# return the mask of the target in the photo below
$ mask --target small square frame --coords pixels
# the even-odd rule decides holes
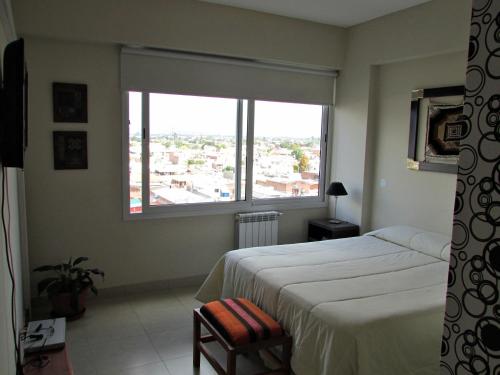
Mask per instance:
[[[77,169],[88,169],[87,148],[87,132],[83,131],[53,131],[54,165],[54,170]]]
[[[410,124],[407,164],[407,169],[457,174],[459,165],[439,163],[431,163],[424,161],[418,161],[417,150],[419,128],[420,104],[421,100],[425,98],[455,96],[465,96],[465,86],[452,86],[450,87],[445,87],[413,90],[412,93],[411,103]]]
[[[67,83],[53,82],[53,121],[57,123],[88,123],[87,96],[87,84],[81,84]]]

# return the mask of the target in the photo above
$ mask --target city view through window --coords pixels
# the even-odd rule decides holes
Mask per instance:
[[[246,128],[247,102],[243,106],[243,124],[241,176],[240,194],[238,198],[236,173],[237,143],[237,123],[238,101],[234,99],[215,98],[164,94],[149,94],[149,197],[151,206],[222,202],[245,200],[246,146]],[[318,196],[319,189],[322,113],[322,106],[286,103],[255,101],[254,129],[252,199],[267,199]],[[130,92],[129,97],[129,155],[130,213],[142,213],[142,93]]]

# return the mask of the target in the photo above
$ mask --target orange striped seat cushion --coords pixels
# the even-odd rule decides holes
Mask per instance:
[[[201,307],[200,311],[206,318],[218,331],[223,336],[234,345],[240,345],[258,341],[259,340],[279,336],[283,334],[282,328],[276,321],[247,299],[238,298],[226,299],[210,302]]]

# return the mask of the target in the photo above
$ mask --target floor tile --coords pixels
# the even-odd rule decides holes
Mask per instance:
[[[72,324],[77,322],[71,322],[71,324],[68,322],[66,326],[66,341],[69,343],[77,342],[81,342],[82,341],[87,342],[88,333],[87,332],[85,328],[85,325],[79,324]]]
[[[85,371],[87,370],[81,370],[73,368],[73,375],[99,375],[96,370],[90,369],[92,370]]]
[[[199,287],[181,287],[172,290],[172,294],[178,297],[179,298],[187,297],[194,298],[199,289]]]
[[[157,363],[147,364],[142,366],[125,369],[117,370],[112,370],[98,371],[96,375],[170,375],[166,367],[162,361]]]
[[[125,352],[131,352],[139,350],[145,350],[154,349],[149,339],[145,334],[141,336],[131,337],[115,340],[107,340],[89,339],[90,345],[92,350],[97,358],[100,358],[112,356]]]
[[[119,322],[115,323],[104,324],[100,323],[84,328],[87,335],[87,339],[91,344],[96,341],[109,341],[129,338],[131,337],[144,336],[145,332],[142,324],[138,321],[125,324]]]
[[[260,373],[269,370],[263,363],[257,353],[253,353],[249,355],[237,355],[237,373],[240,375],[247,375]],[[227,354],[220,345],[216,342],[212,342],[207,344],[208,349],[211,351],[214,356],[224,367],[227,359]]]
[[[151,341],[161,358],[164,360],[186,356],[191,355],[193,347],[193,339],[192,328],[184,328],[168,331],[158,334],[149,335]]]
[[[145,310],[149,311],[154,310],[160,310],[174,306],[178,306],[180,304],[180,300],[176,297],[174,293],[169,290],[163,291],[158,291],[136,295],[130,298],[129,304],[132,309],[137,313],[141,312]]]
[[[202,303],[194,298],[199,288],[195,287],[196,288],[190,287],[186,287],[184,288],[179,288],[173,291],[175,296],[178,298],[183,305],[191,309],[198,308],[202,306]]]
[[[185,307],[180,302],[175,305],[171,305],[167,307],[159,309],[160,308],[155,307],[151,309],[144,307],[137,314],[142,325],[147,334],[158,334],[169,331],[176,330],[180,328],[187,328],[192,326],[192,310]]]
[[[95,368],[100,372],[106,371],[126,369],[141,366],[148,364],[160,362],[161,360],[159,356],[146,335],[137,337],[131,337],[123,339],[111,341],[107,340],[101,341],[94,341],[91,347],[94,355],[93,359]]]
[[[192,355],[188,356],[172,359],[164,361],[165,364],[170,374],[171,375],[218,375],[212,368],[210,364],[203,358],[201,360],[201,364],[200,369],[193,368]]]
[[[140,293],[125,297],[113,298],[109,297],[92,299],[83,318],[67,324],[67,337],[68,349],[75,375],[156,375],[217,374],[202,356],[201,370],[194,370],[192,363],[192,309],[202,305],[193,298],[198,288],[189,288]],[[238,356],[238,374],[250,374],[264,371],[262,361],[256,356]],[[210,348],[222,363],[225,363],[225,354],[217,343],[210,343]]]
[[[179,299],[182,305],[183,305],[189,309],[192,310],[196,308],[200,308],[203,304],[194,298],[192,297],[179,297]]]
[[[68,355],[75,375],[96,375],[96,369],[94,365],[93,357],[93,353],[91,349],[89,344],[85,340],[81,340],[78,342],[68,342],[67,347]]]

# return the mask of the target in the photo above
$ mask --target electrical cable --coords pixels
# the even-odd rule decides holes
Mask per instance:
[[[10,239],[10,206],[8,202],[7,172],[6,168],[2,165],[2,185],[1,208],[1,212],[2,226],[4,237],[6,260],[12,285],[11,292],[11,320],[14,343],[15,354],[16,372],[18,374],[22,374],[20,347],[17,336],[17,323],[16,300],[15,295],[16,291],[15,282],[15,276],[13,266],[13,260]],[[9,213],[9,217],[8,226],[7,228],[4,210],[5,210],[5,205],[6,197]]]
[[[54,326],[57,319],[53,319],[51,326],[44,328],[39,329],[42,330],[46,330],[50,332],[43,334],[43,343],[39,349],[38,348],[39,353],[35,357],[31,359],[22,366],[23,367],[31,366],[37,368],[43,368],[47,366],[50,362],[49,356],[43,354],[44,349],[48,339],[53,336],[55,330]],[[34,340],[29,343],[33,344],[39,340]]]
[[[5,185],[7,212],[7,237],[8,247],[10,259],[10,263],[13,276],[13,283],[11,299],[12,299],[11,310],[11,316],[13,321],[12,323],[15,330],[17,333],[17,321],[16,298],[16,287],[15,283],[14,262],[14,258],[12,252],[12,247],[10,234],[11,232],[11,220],[10,207],[9,194],[8,173],[5,168]],[[16,341],[19,347],[19,344],[16,339]]]
[[[13,268],[10,255],[9,248],[8,229],[7,231],[5,216],[4,217],[5,206],[6,190],[5,192],[6,178],[6,171],[5,167],[2,167],[2,186],[1,209],[1,215],[5,250],[8,269],[12,285],[12,289],[15,290],[15,281],[13,273]],[[12,330],[13,328],[14,340],[16,334],[14,320],[12,316]],[[16,354],[17,357],[17,340],[15,340]],[[12,305],[11,307],[11,313],[12,311]]]

